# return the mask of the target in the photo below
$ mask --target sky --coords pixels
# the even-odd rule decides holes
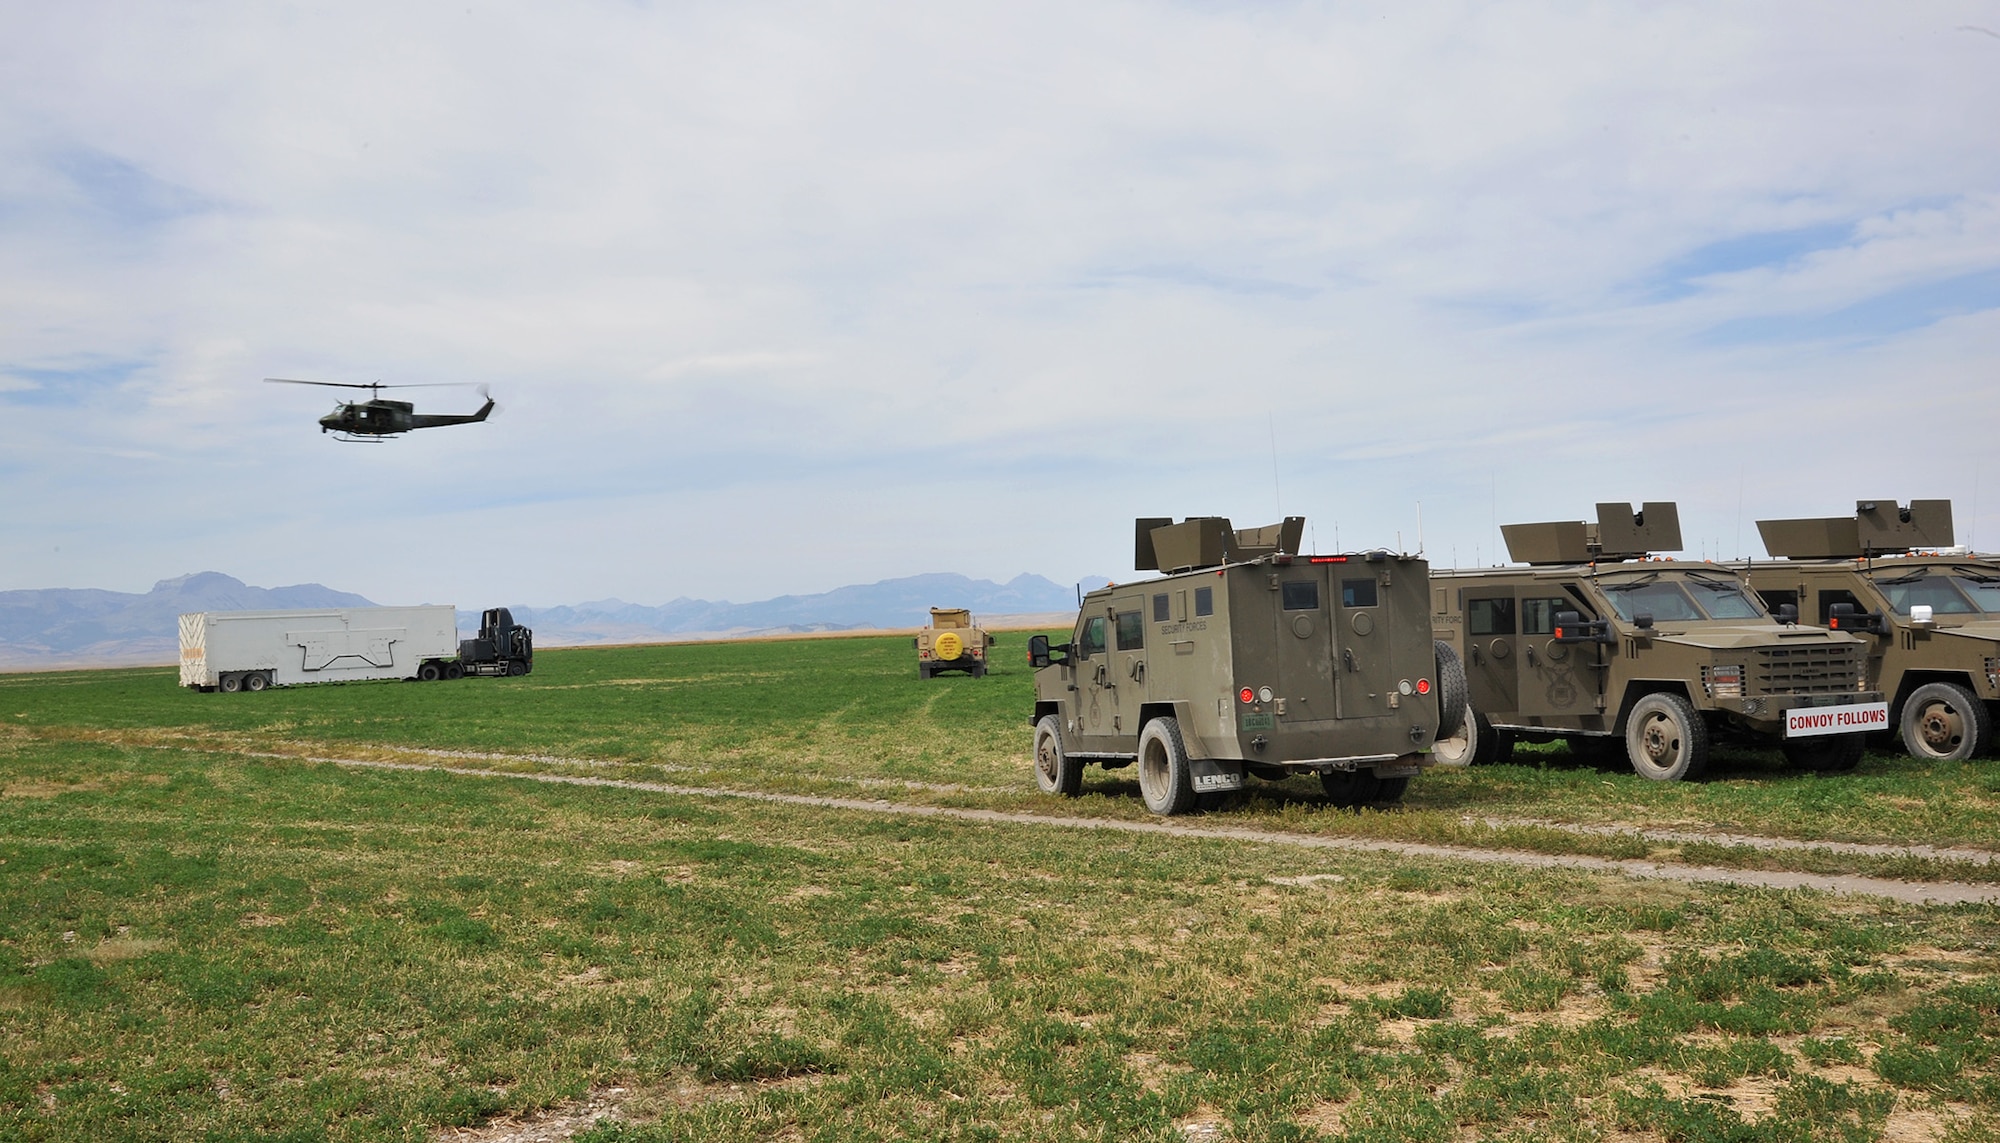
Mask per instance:
[[[1961,541],[2000,549],[2000,1],[1920,4],[804,3],[0,3],[0,505],[0,588],[148,589],[156,579],[214,569],[264,587],[315,581],[388,603],[527,604],[763,598],[927,572],[1131,578],[1133,517],[1223,515],[1246,527],[1302,514],[1317,550],[1420,549],[1441,567],[1499,562],[1500,523],[1592,519],[1597,502],[1677,501],[1689,556],[1761,556],[1756,519],[1851,514],[1856,499],[1951,498]],[[340,390],[262,384],[263,377],[489,386],[501,407],[490,422],[350,445],[317,430]],[[411,389],[419,411],[471,412],[476,389]]]

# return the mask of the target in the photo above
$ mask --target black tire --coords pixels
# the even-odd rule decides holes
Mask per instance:
[[[1440,765],[1454,767],[1470,766],[1476,761],[1483,744],[1481,725],[1484,721],[1468,704],[1463,710],[1458,731],[1447,738],[1441,731],[1433,746],[1433,760]],[[1489,725],[1483,732],[1489,736],[1492,732]]]
[[[976,678],[984,677],[987,672],[987,664],[983,661],[976,664],[969,673]]]
[[[444,673],[441,665],[434,661],[427,661],[421,665],[418,674],[419,680],[427,682],[440,681]]]
[[[1319,773],[1322,788],[1332,805],[1342,808],[1357,808],[1380,800],[1383,783],[1371,770],[1342,771],[1330,770]]]
[[[1474,711],[1476,721],[1474,765],[1491,765],[1508,764],[1512,761],[1513,739],[1508,732],[1495,728],[1485,714]]]
[[[1161,717],[1149,721],[1141,733],[1138,745],[1138,775],[1142,799],[1150,811],[1161,816],[1172,816],[1186,813],[1195,808],[1196,799],[1187,752],[1175,718]]]
[[[1461,661],[1449,643],[1434,640],[1436,667],[1436,691],[1439,713],[1439,723],[1436,737],[1440,739],[1457,737],[1463,725],[1461,721],[1469,705],[1469,684]]]
[[[243,688],[250,692],[262,692],[270,685],[268,677],[262,672],[253,672],[243,677]]]
[[[243,675],[239,673],[230,673],[222,675],[219,681],[219,689],[225,693],[238,693],[243,688],[244,680]]]
[[[1961,687],[1950,683],[1928,683],[1914,690],[1904,703],[1900,723],[1904,748],[1913,757],[1928,761],[1953,761],[1974,758],[1984,751],[1991,738],[1991,717],[1985,705]]]
[[[1652,781],[1682,781],[1698,778],[1708,765],[1710,745],[1708,727],[1687,700],[1678,694],[1659,692],[1642,697],[1632,708],[1626,731],[1627,756],[1635,772]]]
[[[1034,739],[1035,765],[1037,785],[1045,793],[1069,797],[1078,797],[1081,791],[1083,763],[1068,756],[1062,742],[1060,719],[1054,715],[1045,715],[1036,723]]]
[[[925,663],[919,663],[918,668],[918,676],[920,680],[926,680],[933,677],[933,671],[929,664]]]
[[[444,676],[447,681],[454,681],[462,679],[464,675],[463,663],[453,662],[446,665],[444,671]]]
[[[1865,734],[1842,734],[1783,740],[1781,750],[1790,765],[1803,770],[1821,773],[1834,773],[1850,771],[1858,765],[1865,751]]]
[[[529,664],[524,661],[516,659],[508,662],[506,673],[511,677],[523,676],[529,673]]]

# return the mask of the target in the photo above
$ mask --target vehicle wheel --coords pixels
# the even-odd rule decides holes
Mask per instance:
[[[440,664],[434,661],[428,661],[421,665],[418,678],[422,681],[439,681],[443,676],[443,670]]]
[[[1463,725],[1460,720],[1469,707],[1469,686],[1462,662],[1449,643],[1434,640],[1439,724],[1436,737],[1440,739],[1457,737]]]
[[[263,672],[253,672],[243,677],[244,689],[251,692],[263,692],[269,685],[269,680]]]
[[[933,673],[929,665],[921,662],[918,666],[918,676],[920,680],[926,680],[932,677]]]
[[[1636,773],[1652,781],[1677,781],[1695,779],[1706,769],[1709,752],[1708,728],[1686,699],[1676,694],[1661,692],[1645,696],[1634,705],[1626,732],[1627,755]]]
[[[1150,811],[1163,816],[1183,814],[1194,808],[1196,800],[1191,771],[1183,740],[1175,718],[1161,717],[1148,722],[1139,739],[1138,777],[1143,801]]]
[[[448,681],[463,679],[464,671],[463,663],[453,662],[446,665],[444,678]]]
[[[517,659],[510,660],[507,666],[507,675],[511,677],[525,676],[529,671],[529,666],[526,662]]]
[[[1375,802],[1379,804],[1399,803],[1403,799],[1411,780],[1409,776],[1394,778],[1376,778],[1378,786]]]
[[[1905,702],[1901,720],[1901,732],[1905,748],[1911,756],[1928,761],[1962,760],[1974,757],[1981,752],[1990,737],[1990,718],[1986,707],[1963,688],[1951,683],[1930,683],[1916,689]]]
[[[1322,788],[1330,802],[1335,806],[1343,808],[1353,808],[1373,803],[1379,799],[1383,782],[1370,771],[1362,770],[1348,771],[1330,770],[1319,773]]]
[[[1511,763],[1513,744],[1512,737],[1508,732],[1494,728],[1486,715],[1475,711],[1474,751],[1472,760],[1475,765],[1488,765]]]
[[[219,689],[225,693],[237,693],[243,688],[243,675],[232,673],[221,676],[219,683]]]
[[[977,678],[984,677],[987,672],[987,666],[983,661],[974,666],[970,673],[973,677]]]
[[[1842,734],[1785,740],[1780,747],[1789,764],[1800,769],[1823,773],[1845,772],[1854,769],[1862,759],[1865,747],[1865,734]]]
[[[1034,744],[1037,786],[1045,793],[1074,797],[1080,795],[1083,762],[1069,758],[1062,743],[1060,719],[1054,715],[1045,715],[1036,723]]]
[[[1469,766],[1475,761],[1483,745],[1480,725],[1483,720],[1468,705],[1464,708],[1456,734],[1447,737],[1440,733],[1433,746],[1433,756],[1438,765],[1457,767]],[[1484,733],[1491,735],[1490,727]]]

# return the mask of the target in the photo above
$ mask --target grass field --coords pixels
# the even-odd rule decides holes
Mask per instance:
[[[1029,680],[1013,636],[994,676],[917,681],[906,639],[848,639],[545,652],[527,679],[319,687],[232,696],[180,692],[161,669],[0,677],[0,1139],[423,1139],[596,1098],[626,1115],[585,1140],[1152,1139],[1992,1140],[2000,1137],[2000,916],[1992,906],[1939,907],[1194,839],[901,818],[848,810],[338,766],[314,758],[397,760],[1115,819],[1145,818],[1128,771],[1090,774],[1084,798],[1064,803],[1035,792],[1027,763]],[[1726,754],[1713,781],[1674,787],[1570,764],[1554,747],[1520,752],[1517,765],[1421,777],[1400,813],[1331,811],[1304,782],[1262,786],[1216,818],[1269,830],[1908,875],[2000,879],[1987,866],[1816,849],[1778,852],[1567,832],[1558,825],[1649,825],[1822,841],[1994,844],[2000,763],[1932,767],[1873,754],[1850,776],[1798,776],[1759,754]]]

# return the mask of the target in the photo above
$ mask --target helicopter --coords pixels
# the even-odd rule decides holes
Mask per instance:
[[[370,398],[364,401],[342,401],[336,410],[318,419],[322,432],[333,432],[338,440],[360,443],[379,443],[387,437],[416,429],[483,422],[496,407],[484,384],[477,387],[485,403],[475,413],[462,415],[416,414],[412,403],[381,398],[380,391],[387,388],[447,387],[463,383],[395,385],[347,383],[265,377],[266,383],[286,383],[371,390]]]

